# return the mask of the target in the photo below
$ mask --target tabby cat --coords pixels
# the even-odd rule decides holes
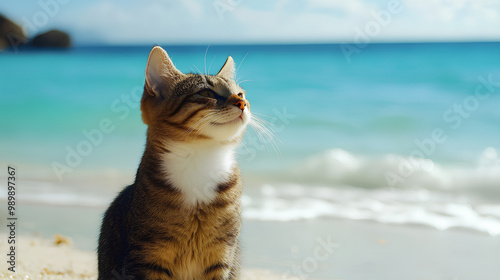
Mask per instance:
[[[184,74],[177,70],[165,50],[156,45],[150,53],[146,69],[146,78],[143,96],[141,102],[142,119],[148,127],[146,146],[134,183],[123,190],[107,209],[102,222],[98,248],[98,280],[119,279],[187,279],[191,280],[206,279],[240,279],[239,237],[241,222],[240,200],[241,192],[240,172],[234,157],[235,148],[241,140],[251,116],[249,103],[245,98],[245,92],[234,80],[234,61],[230,56],[217,75]]]

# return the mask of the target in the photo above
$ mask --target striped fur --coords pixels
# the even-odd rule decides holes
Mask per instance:
[[[172,279],[181,280],[215,279],[222,280],[239,279],[240,254],[239,238],[241,223],[240,201],[242,184],[239,169],[233,157],[235,147],[240,142],[250,117],[250,105],[244,97],[244,92],[234,81],[234,64],[230,57],[216,76],[184,74],[177,70],[163,49],[156,47],[151,51],[146,72],[146,82],[141,105],[143,120],[148,126],[146,148],[138,170],[134,184],[125,188],[112,203],[104,215],[98,247],[98,260],[99,280],[118,279]]]

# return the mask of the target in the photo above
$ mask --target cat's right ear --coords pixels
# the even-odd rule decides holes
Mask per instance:
[[[148,94],[157,97],[165,98],[173,88],[175,81],[185,75],[176,68],[165,50],[159,46],[155,46],[150,52],[146,69],[146,86],[148,90]]]

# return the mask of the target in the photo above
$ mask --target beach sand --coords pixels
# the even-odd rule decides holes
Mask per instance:
[[[301,279],[342,280],[488,280],[497,279],[500,274],[500,238],[468,230],[454,229],[443,231],[416,225],[391,225],[367,221],[358,221],[334,219],[316,219],[310,220],[284,222],[244,220],[241,238],[243,253],[242,267],[247,269],[243,279],[265,279],[295,280]],[[96,263],[95,251],[102,212],[106,209],[96,208],[64,207],[22,204],[19,208],[21,217],[18,232],[18,266],[20,273],[11,279],[95,279]],[[3,232],[0,236],[0,280],[9,276],[5,260],[7,250],[6,237]],[[62,244],[58,246],[54,245],[53,236],[58,233],[73,238],[73,247]],[[324,246],[325,243],[334,243],[332,247]],[[34,237],[34,232],[39,232],[39,237]],[[28,273],[32,278],[22,278]]]
[[[21,236],[16,238],[17,247],[16,258],[16,273],[8,272],[4,262],[2,262],[3,269],[0,272],[0,279],[59,279],[70,280],[75,279],[84,280],[97,278],[97,271],[96,254],[92,252],[78,250],[73,247],[71,238],[57,235],[51,240],[35,236],[31,237],[27,236]],[[265,280],[282,279],[276,275],[268,271],[262,270],[244,270],[244,280]],[[0,234],[0,252],[8,252],[10,245],[7,244],[7,236],[4,234]]]

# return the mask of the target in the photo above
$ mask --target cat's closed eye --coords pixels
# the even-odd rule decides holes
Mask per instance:
[[[198,91],[198,95],[202,96],[200,97],[212,98],[216,98],[215,93],[212,91],[207,90],[203,90],[199,92]]]

